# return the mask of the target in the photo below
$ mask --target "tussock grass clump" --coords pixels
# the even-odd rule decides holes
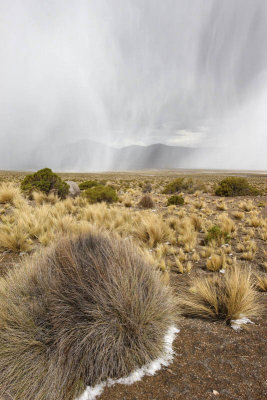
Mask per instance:
[[[139,207],[145,208],[149,209],[147,208],[152,208],[154,207],[154,203],[152,199],[149,195],[146,195],[142,197],[138,204]]]
[[[48,194],[52,192],[60,198],[64,198],[68,195],[69,191],[69,185],[60,178],[57,174],[53,173],[51,169],[45,168],[25,177],[21,184],[21,189],[31,196],[33,191],[39,191],[44,193],[48,195]]]
[[[260,312],[261,308],[258,296],[251,279],[251,272],[236,265],[226,270],[226,274],[217,274],[210,276],[198,277],[193,280],[190,288],[182,291],[179,296],[180,306],[183,314],[188,316],[214,320],[221,319],[228,321],[238,319],[245,317],[249,318],[254,317]]]
[[[142,242],[147,244],[151,248],[156,247],[160,243],[166,242],[175,243],[175,235],[172,229],[168,225],[167,223],[153,214],[148,215],[144,215],[139,219],[135,223],[133,232],[133,237]]]
[[[24,265],[10,271],[8,275],[0,280],[0,398],[7,396],[17,400],[72,400],[80,395],[87,385],[91,386],[109,378],[118,378],[126,376],[136,369],[162,355],[164,344],[164,336],[175,318],[175,302],[169,287],[162,282],[160,274],[140,256],[129,240],[120,240],[97,234],[90,234],[85,236],[63,240],[54,247],[25,261]]]
[[[0,185],[0,204],[9,204],[14,205],[16,202],[16,200],[19,201],[21,197],[21,193],[18,187],[11,183],[2,182]]]
[[[38,192],[33,192],[32,195],[33,200],[34,200],[37,205],[50,204],[55,204],[59,199],[54,193],[50,193],[47,195],[46,193]]]
[[[209,271],[218,271],[223,268],[225,267],[225,256],[223,253],[222,255],[212,254],[208,259],[206,263],[206,266]]]

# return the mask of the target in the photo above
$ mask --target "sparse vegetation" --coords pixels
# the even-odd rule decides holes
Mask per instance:
[[[201,317],[203,312],[209,314],[206,319],[224,319],[229,320],[221,310],[226,297],[221,295],[225,292],[224,278],[236,267],[246,276],[247,268],[251,268],[253,294],[256,290],[255,304],[259,305],[266,289],[267,253],[264,249],[267,241],[266,209],[257,205],[266,203],[266,197],[234,198],[219,199],[214,196],[214,187],[222,178],[216,174],[211,175],[185,176],[185,180],[193,180],[193,188],[183,189],[180,194],[168,195],[161,193],[173,180],[162,172],[155,172],[155,176],[149,174],[147,179],[141,174],[124,173],[94,174],[60,174],[61,179],[78,183],[92,181],[96,183],[75,198],[61,199],[53,190],[49,193],[33,190],[30,194],[30,198],[19,188],[26,174],[0,172],[0,276],[14,269],[15,264],[19,265],[25,254],[33,254],[54,243],[61,237],[83,235],[87,235],[96,230],[122,238],[126,244],[131,240],[135,243],[136,251],[149,266],[158,271],[163,284],[170,283],[175,289],[179,297],[185,292],[185,299],[188,299],[188,284],[194,292],[195,280],[207,279],[209,300],[214,307],[207,302],[203,305],[203,298],[199,295],[194,298],[194,316]],[[250,185],[266,193],[267,185],[267,177],[254,175],[247,178]],[[145,187],[149,183],[152,191],[147,195],[154,204],[147,208],[140,205]],[[172,204],[167,207],[168,198],[175,196],[184,198],[184,203],[182,207]],[[106,190],[115,194],[115,202],[106,201]],[[259,324],[252,326],[253,331],[261,327],[261,318]],[[196,189],[204,186],[208,189],[204,192]],[[192,309],[189,313],[182,312],[188,316],[192,315]],[[241,279],[241,293],[243,283]],[[105,193],[102,197],[102,189]]]

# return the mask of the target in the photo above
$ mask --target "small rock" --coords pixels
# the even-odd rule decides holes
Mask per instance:
[[[219,392],[215,390],[213,390],[213,394],[217,396],[218,394],[219,396]]]

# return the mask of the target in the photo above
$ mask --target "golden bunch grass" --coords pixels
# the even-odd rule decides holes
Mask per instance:
[[[248,212],[252,211],[255,207],[252,201],[250,200],[245,200],[240,202],[239,203],[238,205],[239,207],[242,211]]]
[[[54,193],[50,193],[47,195],[46,193],[34,191],[32,194],[32,197],[36,204],[36,205],[40,205],[48,203],[53,204],[54,204],[59,201],[59,198]]]
[[[261,227],[265,224],[265,220],[263,218],[259,217],[257,213],[251,213],[249,218],[247,218],[247,222],[250,227],[256,228]]]
[[[265,275],[256,275],[256,281],[257,279],[256,285],[259,291],[263,292],[267,292],[267,276]]]
[[[173,270],[181,274],[188,273],[191,271],[192,267],[192,263],[189,261],[182,263],[179,258],[180,257],[175,257],[173,268]]]
[[[236,231],[236,226],[234,222],[230,217],[225,214],[220,214],[218,218],[220,228],[221,226],[222,231],[228,234],[232,234],[231,235]]]
[[[218,200],[216,203],[216,209],[220,211],[224,211],[227,210],[227,206],[225,202],[221,200]]]
[[[146,214],[138,221],[135,224],[133,235],[135,237],[140,241],[144,243],[147,243],[150,248],[156,247],[160,243],[166,242],[175,243],[175,236],[173,232],[166,222],[160,219],[156,215],[152,214]]]
[[[232,213],[234,218],[238,220],[242,220],[246,217],[245,216],[244,212],[240,211],[235,211]]]
[[[261,309],[260,301],[251,279],[251,272],[248,270],[236,265],[226,270],[225,274],[218,274],[196,278],[192,281],[189,289],[183,289],[179,295],[179,303],[181,312],[187,316],[214,320],[219,319],[223,319],[227,321],[238,319],[244,317],[250,318],[258,315]]]
[[[207,260],[206,262],[206,266],[209,271],[219,271],[220,269],[224,269],[226,265],[226,258],[224,254],[220,255],[216,254],[212,254]]]
[[[23,201],[22,195],[19,188],[15,185],[12,183],[6,182],[2,182],[0,185],[0,204],[10,204],[15,205],[16,203],[19,204]]]

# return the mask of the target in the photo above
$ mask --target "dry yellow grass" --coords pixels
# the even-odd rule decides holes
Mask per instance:
[[[15,184],[7,182],[2,182],[0,185],[0,204],[10,204],[14,205],[18,204],[19,205],[23,199],[22,200],[22,195],[19,189]]]
[[[227,210],[227,206],[225,202],[221,200],[218,200],[216,203],[216,209],[220,211],[224,211]]]
[[[239,204],[238,205],[240,209],[246,212],[249,212],[255,208],[255,207],[252,201],[250,200],[246,200],[239,202]]]
[[[228,269],[225,274],[218,274],[206,277],[195,278],[192,283],[189,289],[182,291],[179,296],[180,308],[183,314],[192,317],[201,317],[207,319],[223,319],[227,321],[233,320],[245,317],[249,318],[257,316],[261,309],[259,303],[258,297],[251,279],[251,272],[238,266]]]
[[[226,258],[224,254],[221,255],[213,254],[207,259],[206,264],[206,266],[209,271],[219,271],[220,269],[224,269],[226,265]]]
[[[256,284],[258,289],[263,292],[267,292],[267,276],[265,275],[256,275],[257,284],[256,282]]]
[[[47,203],[54,204],[59,201],[58,195],[57,197],[54,193],[47,194],[40,192],[36,192],[36,191],[32,193],[32,197],[36,204],[39,205],[45,204]]]
[[[236,226],[234,222],[229,216],[225,214],[221,214],[218,218],[219,226],[221,227],[222,231],[228,234],[232,234],[230,235],[233,236],[233,234],[236,230]]]
[[[234,212],[233,213],[233,217],[238,220],[242,220],[246,217],[245,216],[244,212],[240,211],[236,211]]]

